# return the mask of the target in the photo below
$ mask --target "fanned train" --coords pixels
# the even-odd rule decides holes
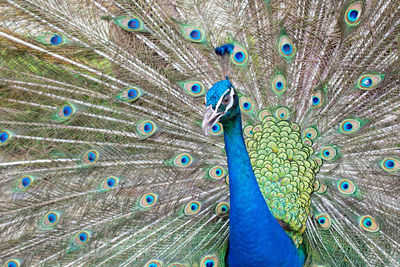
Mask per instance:
[[[30,266],[94,266],[199,267],[245,266],[400,266],[400,6],[397,0],[254,0],[250,1],[184,0],[2,0],[0,7],[0,265],[9,267]]]

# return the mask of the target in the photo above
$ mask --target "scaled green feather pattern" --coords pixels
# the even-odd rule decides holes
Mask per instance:
[[[267,116],[263,120],[261,124],[254,126],[257,128],[251,136],[245,139],[252,166],[260,188],[266,202],[275,218],[284,224],[289,225],[285,229],[298,247],[302,242],[302,234],[306,228],[306,218],[310,215],[311,195],[314,191],[315,177],[320,167],[319,163],[310,157],[313,154],[312,143],[307,144],[301,138],[299,126],[286,120],[281,120],[271,116]]]

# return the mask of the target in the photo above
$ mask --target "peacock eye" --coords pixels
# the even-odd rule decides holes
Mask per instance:
[[[230,95],[226,95],[223,99],[222,104],[224,105],[228,105],[230,101]]]

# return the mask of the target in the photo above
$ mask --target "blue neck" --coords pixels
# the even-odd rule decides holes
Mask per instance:
[[[223,124],[224,128],[225,145],[228,161],[230,193],[230,225],[229,248],[228,262],[230,267],[243,266],[302,266],[304,261],[304,257],[298,255],[296,247],[269,210],[256,181],[245,145],[242,133],[242,127],[240,111],[238,115],[228,122]]]

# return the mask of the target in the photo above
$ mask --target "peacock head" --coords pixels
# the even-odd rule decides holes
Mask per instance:
[[[236,93],[234,88],[228,79],[219,81],[212,86],[209,90],[206,95],[206,110],[203,121],[202,125],[203,131],[207,134],[215,123],[220,122],[223,124],[227,123],[235,117],[239,112],[239,99]]]

